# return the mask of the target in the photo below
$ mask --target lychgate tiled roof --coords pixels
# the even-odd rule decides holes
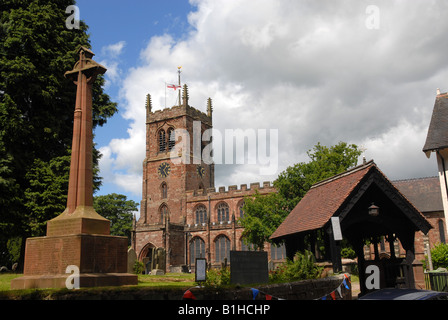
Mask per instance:
[[[375,165],[372,160],[366,164],[356,167],[353,169],[316,184],[311,187],[311,188],[278,228],[271,236],[272,239],[296,233],[320,228],[327,223],[337,208],[339,208],[360,181]]]
[[[431,228],[429,224],[418,209],[409,200],[377,167],[373,160],[328,179],[313,185],[302,199],[290,213],[283,222],[271,236],[270,239],[276,239],[295,234],[307,231],[315,230],[323,227],[330,219],[334,215],[347,209],[347,205],[351,198],[364,183],[363,181],[367,181],[372,174],[386,183],[388,190],[397,196],[405,207],[409,219],[425,232]]]
[[[432,115],[425,144],[423,150],[429,157],[429,153],[438,149],[448,148],[448,93],[437,95]]]

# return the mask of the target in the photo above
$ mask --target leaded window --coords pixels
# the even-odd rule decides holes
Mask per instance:
[[[190,243],[190,262],[191,264],[195,263],[196,258],[205,258],[205,241],[198,237],[194,237]]]
[[[230,241],[226,236],[222,235],[221,235],[216,238],[215,243],[215,261],[219,263],[224,261],[226,257],[228,262],[230,258]]]
[[[201,205],[197,207],[195,213],[195,223],[198,224],[202,224],[207,222],[207,211],[205,206],[203,205]]]
[[[225,203],[220,203],[218,206],[217,210],[218,216],[218,222],[222,222],[229,221],[229,206]]]

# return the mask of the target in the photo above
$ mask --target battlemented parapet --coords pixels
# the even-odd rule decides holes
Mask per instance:
[[[243,214],[242,207],[244,203],[244,198],[248,196],[253,196],[257,190],[259,194],[266,195],[277,191],[271,182],[267,181],[262,183],[251,183],[248,188],[247,184],[242,184],[239,189],[236,185],[228,186],[227,191],[224,186],[217,188],[211,188],[186,191],[186,200],[187,204],[186,219],[186,228],[202,228],[209,221],[211,226],[221,226],[230,225],[233,219],[238,220]],[[205,207],[207,214],[207,221],[198,217],[196,212],[199,207]]]
[[[210,117],[205,113],[193,107],[187,105],[187,106],[182,105],[180,106],[174,106],[170,108],[166,108],[161,110],[157,110],[153,112],[150,112],[147,120],[148,123],[152,123],[157,122],[163,120],[167,118],[173,118],[185,116],[189,116],[195,120],[203,122],[212,125],[212,117]]]
[[[213,110],[211,97],[207,99],[207,114],[193,107],[189,106],[188,101],[188,88],[186,83],[183,88],[183,102],[181,105],[177,105],[170,108],[166,108],[152,112],[152,106],[151,97],[148,93],[146,102],[147,116],[147,124],[162,121],[167,119],[171,119],[184,116],[189,116],[195,120],[200,121],[212,126],[212,110]]]

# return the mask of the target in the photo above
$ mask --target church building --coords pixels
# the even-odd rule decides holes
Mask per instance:
[[[179,105],[161,110],[152,111],[151,95],[146,96],[146,154],[143,164],[142,196],[140,217],[134,226],[132,244],[139,261],[143,261],[147,273],[153,269],[161,269],[166,272],[180,272],[194,269],[195,258],[205,258],[211,266],[216,267],[229,260],[230,250],[247,250],[254,249],[244,243],[242,236],[244,229],[239,221],[244,214],[242,209],[245,197],[254,195],[256,191],[265,195],[276,191],[271,182],[244,184],[240,186],[215,187],[215,169],[211,150],[210,160],[203,157],[204,152],[212,143],[210,138],[208,146],[204,141],[205,131],[213,128],[213,114],[212,99],[208,99],[205,113],[189,105],[188,87],[184,84]],[[448,237],[446,225],[447,210],[447,165],[444,161],[448,158],[444,153],[448,147],[448,136],[445,125],[448,121],[448,94],[438,94],[433,112],[444,115],[433,117],[424,149],[428,154],[435,150],[439,161],[440,177],[435,177],[397,181],[391,181],[394,190],[409,201],[431,226],[429,233],[416,232],[412,250],[417,262],[424,259],[424,251],[428,243],[432,247],[438,243],[445,243]],[[268,260],[274,263],[286,260],[285,244],[276,246],[266,243],[264,249],[268,254]],[[370,250],[369,246],[364,247],[365,260],[375,259],[372,255],[374,251],[377,257],[387,249],[381,242],[381,250]],[[395,257],[404,257],[405,253],[400,246],[396,245]],[[306,214],[311,218],[315,215],[313,209]]]
[[[273,193],[275,189],[270,182],[253,183],[249,185],[233,186],[215,188],[215,170],[213,161],[207,161],[200,156],[205,146],[199,145],[199,158],[194,151],[198,136],[200,141],[205,130],[213,128],[212,117],[212,100],[208,98],[206,114],[188,105],[188,87],[184,84],[182,94],[182,104],[152,112],[151,96],[147,94],[146,105],[146,156],[143,162],[143,178],[140,217],[134,228],[133,247],[140,261],[145,264],[147,272],[156,266],[152,262],[155,250],[162,248],[164,262],[159,262],[158,269],[170,272],[194,268],[195,258],[205,258],[213,266],[220,266],[230,254],[230,250],[246,250],[250,249],[243,241],[242,236],[243,228],[239,222],[240,217],[244,214],[242,208],[246,196],[254,195],[256,190],[261,194]],[[273,261],[284,259],[284,247],[274,247],[272,251],[267,243],[264,249],[268,251],[269,259]],[[178,149],[179,142],[188,148]]]

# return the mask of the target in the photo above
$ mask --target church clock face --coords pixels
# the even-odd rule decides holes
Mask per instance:
[[[158,173],[159,177],[164,178],[166,178],[170,173],[171,168],[170,167],[169,163],[165,162],[161,163],[158,168]]]
[[[200,175],[198,176],[202,178],[205,174],[205,170],[202,166],[198,165],[197,168],[197,174]]]

